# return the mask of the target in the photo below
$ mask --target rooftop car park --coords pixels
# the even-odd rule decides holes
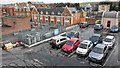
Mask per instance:
[[[112,64],[113,66],[117,66],[118,65],[117,60],[118,60],[117,56],[117,52],[115,51],[117,51],[118,43],[118,38],[119,38],[117,33],[107,33],[106,31],[102,30],[94,30],[94,29],[93,25],[88,26],[90,27],[84,28],[79,28],[79,26],[74,27],[71,29],[65,32],[77,31],[79,32],[79,38],[81,42],[84,40],[89,40],[90,37],[97,33],[99,34],[101,33],[103,37],[103,39],[108,35],[114,35],[116,39],[115,44],[115,45],[112,49],[108,50],[108,53],[106,57],[105,57],[103,62],[102,63],[98,63],[91,61],[89,61],[88,56],[89,55],[85,56],[79,56],[76,54],[76,50],[75,50],[71,53],[70,54],[65,52],[61,51],[61,49],[52,48],[50,44],[49,43],[50,41],[45,42],[41,44],[38,44],[38,45],[31,48],[27,48],[19,47],[13,49],[9,52],[3,51],[3,64],[1,65],[5,66],[9,65],[10,67],[10,65],[14,66],[18,65],[19,66],[107,66],[107,65],[109,66],[111,62],[109,61],[113,61]],[[113,58],[115,59],[110,59]],[[115,57],[117,58],[114,58]],[[4,61],[5,60],[7,61]]]

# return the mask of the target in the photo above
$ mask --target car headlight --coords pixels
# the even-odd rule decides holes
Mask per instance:
[[[94,44],[97,44],[97,42],[94,42]]]
[[[118,31],[118,29],[115,30]]]

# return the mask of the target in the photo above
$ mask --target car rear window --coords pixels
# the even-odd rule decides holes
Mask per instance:
[[[72,46],[73,46],[74,42],[70,41],[67,41],[66,44]]]

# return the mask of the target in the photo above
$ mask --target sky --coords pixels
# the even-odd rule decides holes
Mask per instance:
[[[6,4],[15,3],[24,2],[33,1],[37,1],[47,3],[59,3],[63,2],[64,3],[68,2],[73,3],[77,3],[90,2],[94,2],[107,1],[120,1],[120,0],[0,0],[0,4]]]

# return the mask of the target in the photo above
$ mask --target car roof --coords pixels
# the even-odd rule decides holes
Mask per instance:
[[[98,44],[94,47],[102,48],[102,49],[106,46],[103,44]]]
[[[95,34],[92,36],[100,36],[100,34]]]
[[[105,37],[108,38],[113,39],[115,37],[113,36],[108,35],[108,36]]]
[[[80,39],[76,38],[72,38],[68,41],[75,42],[75,41]]]
[[[66,38],[68,37],[61,36],[59,35],[52,38],[53,39],[57,39]]]
[[[111,27],[118,27],[118,25],[114,25]]]
[[[70,33],[75,33],[75,31],[70,31],[72,32],[67,32]]]
[[[102,25],[100,24],[94,24],[97,25]]]
[[[80,43],[86,44],[90,44],[91,41],[89,40],[84,40]]]

